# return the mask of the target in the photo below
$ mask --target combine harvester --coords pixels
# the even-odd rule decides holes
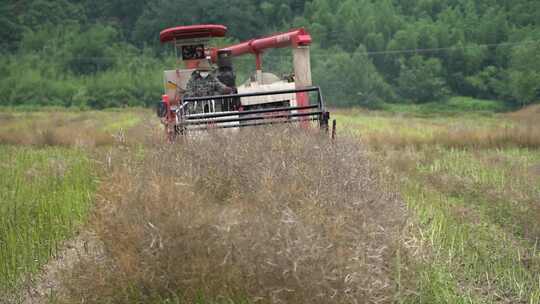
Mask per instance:
[[[206,130],[210,128],[236,128],[281,123],[297,123],[302,127],[307,128],[315,121],[322,130],[328,131],[329,112],[326,111],[320,88],[311,84],[310,52],[311,36],[303,29],[298,29],[244,42],[220,49],[208,47],[209,41],[214,38],[225,37],[227,29],[224,25],[202,25],[182,26],[165,29],[160,34],[160,42],[173,43],[178,61],[184,61],[184,68],[164,71],[165,93],[158,104],[157,113],[165,127],[169,140],[173,140],[177,135],[199,130]],[[269,73],[263,73],[262,60],[264,51],[271,48],[292,47],[294,74],[281,78]],[[236,87],[236,77],[231,58],[251,53],[255,56],[256,70],[253,76],[244,84]],[[335,120],[331,134],[335,135]]]

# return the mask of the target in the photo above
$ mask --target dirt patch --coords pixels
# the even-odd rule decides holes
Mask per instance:
[[[535,164],[531,166],[530,165],[529,171],[532,175],[539,176],[540,176],[540,163],[536,163],[538,164]]]
[[[59,255],[49,263],[45,265],[40,273],[27,281],[24,285],[26,286],[22,291],[17,302],[13,301],[12,303],[32,304],[45,304],[58,295],[66,292],[62,283],[62,276],[67,272],[73,271],[73,268],[81,259],[96,258],[103,256],[103,245],[97,238],[95,234],[90,231],[86,231],[75,238],[66,242]]]

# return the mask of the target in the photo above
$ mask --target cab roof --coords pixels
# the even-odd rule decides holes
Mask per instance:
[[[166,29],[160,32],[160,42],[163,43],[170,42],[175,40],[194,39],[203,38],[224,37],[227,31],[227,27],[223,25],[209,24],[202,24],[204,25],[199,25],[179,26]]]

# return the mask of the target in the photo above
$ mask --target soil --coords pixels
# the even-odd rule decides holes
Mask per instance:
[[[92,231],[85,231],[73,239],[65,242],[63,248],[57,256],[42,268],[39,274],[35,275],[24,284],[25,286],[16,300],[10,301],[7,303],[36,304],[46,304],[57,295],[62,293],[63,288],[61,284],[62,274],[72,269],[81,258],[93,256],[92,257],[103,255],[103,247]]]

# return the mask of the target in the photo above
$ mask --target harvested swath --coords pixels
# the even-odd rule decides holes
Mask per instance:
[[[98,236],[104,244],[107,258],[83,259],[65,279],[67,290],[62,298],[65,303],[124,303],[161,301],[176,298],[191,304],[202,297],[209,300],[242,299],[252,302],[283,303],[392,303],[399,284],[392,276],[394,260],[405,218],[404,206],[393,193],[387,193],[376,179],[376,174],[359,144],[342,139],[334,145],[326,139],[294,128],[259,128],[233,132],[219,132],[187,138],[175,145],[147,150],[144,161],[110,155],[113,170],[111,183],[102,183],[102,201],[99,205],[97,218]]]

